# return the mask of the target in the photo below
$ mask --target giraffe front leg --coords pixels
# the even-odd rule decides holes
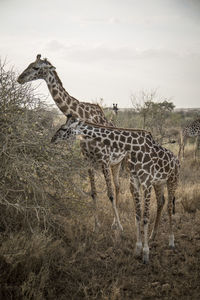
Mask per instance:
[[[94,232],[97,232],[100,226],[100,224],[98,218],[97,200],[97,194],[96,190],[95,181],[94,171],[93,169],[89,169],[88,172],[90,181],[91,189],[91,195],[93,200],[94,216],[95,223],[94,226]]]
[[[116,205],[116,199],[115,199],[112,187],[111,174],[109,166],[106,164],[102,164],[103,173],[104,175],[107,187],[107,193],[110,200],[112,204],[113,211],[115,220],[116,220],[117,228],[119,231],[123,231],[123,228],[120,222],[118,211]]]
[[[144,191],[144,213],[143,217],[144,229],[144,239],[143,256],[143,261],[146,265],[149,261],[149,251],[148,238],[149,220],[149,210],[150,202],[151,192],[152,186],[150,185],[143,187]]]
[[[121,165],[121,163],[118,164],[113,166],[112,165],[111,169],[113,177],[113,179],[115,190],[116,207],[118,208],[119,196],[120,189],[119,178],[119,173]],[[112,225],[112,229],[114,229],[118,226],[117,221],[114,215],[114,219]]]
[[[132,175],[130,181],[130,190],[134,200],[135,208],[135,216],[136,234],[136,241],[135,254],[136,256],[140,256],[142,249],[141,229],[141,210],[140,191],[140,185],[138,179]]]

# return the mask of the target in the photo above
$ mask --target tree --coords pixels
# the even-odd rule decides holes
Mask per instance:
[[[135,111],[139,113],[142,118],[142,128],[145,129],[147,128],[147,119],[150,112],[151,103],[155,97],[156,91],[154,90],[155,91],[148,92],[142,91],[137,94],[132,94],[131,96],[131,100]]]
[[[161,101],[158,101],[156,93],[156,91],[151,91],[150,93],[142,91],[139,96],[141,97],[139,99],[138,96],[132,96],[132,101],[135,107],[135,109],[141,117],[142,119],[142,125],[143,129],[147,129],[151,131],[154,136],[156,136],[160,143],[162,143],[165,136],[166,128],[166,123],[167,119],[172,112],[174,110],[175,106],[172,102],[165,99]]]

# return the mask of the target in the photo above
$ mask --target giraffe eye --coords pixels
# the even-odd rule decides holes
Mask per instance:
[[[33,69],[37,71],[38,70],[40,69],[37,67],[33,67]]]

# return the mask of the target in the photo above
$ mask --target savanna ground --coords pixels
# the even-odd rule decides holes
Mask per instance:
[[[110,229],[113,219],[111,204],[107,198],[104,179],[100,171],[96,171],[99,213],[101,225],[99,232],[93,232],[94,221],[92,201],[89,195],[89,183],[87,177],[87,164],[81,156],[78,144],[69,149],[66,144],[50,145],[49,141],[55,129],[55,114],[32,96],[33,92],[29,88],[19,87],[12,72],[7,72],[1,67],[1,91],[0,138],[1,144],[0,161],[0,299],[37,299],[136,299],[200,299],[200,293],[200,166],[200,152],[197,160],[193,159],[193,143],[186,148],[186,157],[182,163],[180,182],[176,197],[176,213],[173,219],[175,239],[175,250],[168,249],[168,217],[165,204],[156,241],[150,242],[150,261],[148,265],[144,265],[141,258],[134,258],[135,237],[134,207],[129,188],[128,174],[122,173],[121,179],[121,199],[119,205],[120,220],[124,228],[123,235],[117,239],[115,231]],[[138,114],[135,114],[131,124],[127,124],[127,116],[119,115],[119,124],[129,127],[137,127]],[[171,113],[165,126],[170,129],[169,124],[173,123],[173,129],[184,118]],[[152,228],[156,207],[155,197],[152,191],[151,218],[150,230]],[[178,144],[169,144],[165,146],[177,153]],[[127,112],[130,116],[135,113]]]

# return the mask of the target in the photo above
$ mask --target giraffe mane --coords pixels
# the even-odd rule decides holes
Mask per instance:
[[[54,69],[53,72],[59,84],[63,87],[62,81],[60,79],[56,71]]]
[[[104,113],[103,109],[99,104],[95,104],[102,112],[103,113]]]
[[[102,113],[104,116],[104,112],[102,108],[99,104],[91,103],[77,100],[77,99],[71,96],[69,97],[71,97],[75,100],[76,100],[80,103],[82,103],[90,105],[95,107],[99,107],[98,108]],[[63,84],[58,75],[56,71],[54,69],[53,72],[56,78],[60,85],[61,85],[64,89]],[[42,61],[45,62],[45,63],[50,65],[53,66],[47,58],[46,58]]]

